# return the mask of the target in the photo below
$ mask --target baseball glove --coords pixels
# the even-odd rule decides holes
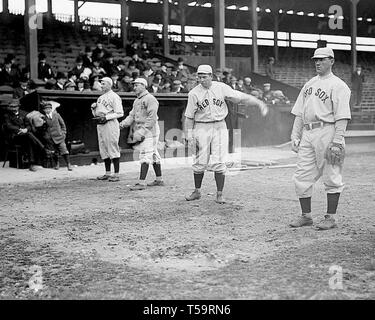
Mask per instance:
[[[104,124],[108,121],[107,120],[105,116],[97,116],[99,117],[94,117],[93,120],[95,120],[97,124]]]
[[[327,160],[327,162],[333,165],[338,165],[343,163],[345,156],[345,150],[343,145],[341,144],[332,142],[328,147],[325,153],[325,157]]]

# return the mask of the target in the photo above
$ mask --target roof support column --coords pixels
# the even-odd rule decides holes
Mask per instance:
[[[76,32],[80,31],[79,30],[79,23],[80,25],[79,18],[78,10],[79,10],[78,4],[78,0],[74,0],[74,27]]]
[[[214,18],[215,20],[214,25],[213,36],[214,44],[215,60],[216,68],[225,69],[225,48],[224,39],[225,17],[225,0],[218,0],[214,2]]]
[[[352,66],[352,70],[355,71],[356,70],[357,62],[356,37],[357,39],[357,5],[359,1],[360,0],[351,0],[351,17],[350,21],[351,27],[351,50]]]
[[[257,9],[257,0],[251,0],[251,15],[252,27],[251,25],[252,33],[252,71],[256,73],[259,71],[258,65],[259,63],[258,53],[257,36],[258,25],[257,14],[256,7]]]
[[[121,3],[121,32],[122,44],[122,48],[126,49],[127,43],[127,31],[129,12],[129,8],[126,0],[122,0]]]
[[[38,79],[38,52],[37,31],[38,27],[37,23],[36,0],[25,0],[25,9],[24,20],[25,32],[26,54],[26,66],[30,66],[30,79]]]
[[[170,53],[169,42],[168,35],[169,15],[169,1],[167,0],[163,0],[163,52],[164,56],[168,57]]]
[[[279,21],[279,15],[278,11],[274,11],[273,18],[274,16],[274,57],[277,62],[278,60],[279,51],[278,48],[278,39]]]
[[[47,19],[50,20],[52,19],[52,0],[47,0]]]
[[[2,0],[3,4],[3,14],[9,14],[9,5],[8,0]]]
[[[186,19],[186,15],[185,6],[186,8],[185,0],[180,0],[179,3],[180,14],[181,32],[181,42],[184,46],[185,44],[185,31]]]

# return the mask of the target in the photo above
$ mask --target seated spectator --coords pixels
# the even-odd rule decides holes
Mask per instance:
[[[224,71],[223,74],[222,82],[226,83],[226,84],[230,85],[230,79],[231,75],[228,71]]]
[[[142,72],[140,77],[146,79],[147,83],[148,83],[148,87],[150,87],[152,83],[154,77],[152,75],[153,71],[152,69],[147,67],[148,68],[145,68]]]
[[[91,86],[92,91],[102,91],[102,85],[101,87],[100,79],[99,75],[96,75],[92,74],[90,78]]]
[[[148,89],[149,92],[152,93],[159,93],[163,90],[162,89],[159,85],[159,80],[156,78],[154,78],[152,82],[152,84]]]
[[[188,92],[192,89],[198,84],[196,76],[192,75],[190,75],[187,81],[185,86],[185,90]]]
[[[107,52],[104,48],[102,43],[99,39],[96,44],[96,49],[95,47],[92,53],[92,58],[93,60],[97,60],[101,61],[107,54]]]
[[[65,84],[64,86],[64,90],[69,91],[75,91],[77,88],[76,84],[77,78],[76,74],[72,73],[74,72],[69,72],[68,75],[68,79]]]
[[[0,85],[5,85],[13,87],[18,83],[20,76],[18,69],[12,68],[12,61],[8,59],[4,59],[4,65],[1,72],[0,73]]]
[[[38,57],[39,58],[38,69],[38,79],[40,79],[46,82],[50,79],[54,77],[51,66],[50,65],[46,63],[46,56],[44,53],[40,53]]]
[[[160,68],[159,73],[161,74],[162,80],[167,81],[165,80],[170,80],[169,78],[170,76],[168,72],[168,66],[165,64],[163,64]]]
[[[250,77],[245,77],[244,80],[244,92],[248,94],[250,94],[250,92],[256,89],[252,84],[252,81]]]
[[[273,102],[274,97],[273,95],[273,91],[271,91],[271,84],[269,83],[264,83],[263,87],[263,91],[262,100],[268,104],[272,104]]]
[[[119,82],[119,77],[117,72],[113,72],[111,76],[112,82],[113,82],[112,89],[115,92],[121,91],[122,87],[120,81]]]
[[[237,82],[237,78],[235,76],[231,76],[230,79],[230,84],[229,84],[232,89],[237,90],[238,90]]]
[[[57,81],[54,87],[53,86],[53,90],[65,90],[65,87],[64,87],[67,80],[67,78],[63,72],[58,72],[56,77],[56,81]]]
[[[93,67],[93,53],[90,46],[86,46],[84,55],[82,56],[83,64],[84,67],[91,68]]]
[[[124,60],[121,59],[117,61],[116,66],[114,72],[115,70],[118,74],[119,78],[118,80],[121,81],[124,76],[124,75],[126,71],[126,65],[124,61]]]
[[[171,72],[169,76],[169,80],[173,83],[174,80],[180,80],[181,82],[181,75],[178,74],[178,68],[175,66],[174,65],[171,69]]]
[[[184,93],[184,86],[183,88],[182,83],[181,81],[176,79],[176,80],[173,81],[171,89],[171,93]]]
[[[213,81],[223,82],[222,81],[223,76],[222,74],[222,70],[219,68],[217,68],[214,73],[213,76]]]
[[[107,55],[106,55],[102,66],[108,76],[111,76],[112,74],[116,69],[116,64],[114,63],[114,59],[111,53],[107,53]]]
[[[137,69],[141,72],[140,73],[145,69],[145,64],[143,60],[139,58],[138,54],[136,53],[132,55],[132,60],[134,61],[136,69]]]
[[[131,74],[130,74],[127,72],[125,72],[123,79],[121,81],[121,91],[124,92],[132,92],[133,90],[133,85],[132,81],[133,81]]]
[[[76,58],[76,64],[70,72],[76,75],[77,79],[79,79],[85,68],[83,64],[83,60],[81,56],[80,56]]]
[[[128,63],[128,68],[127,66],[126,72],[127,72],[132,75],[132,76],[134,80],[138,77],[139,77],[140,74],[140,70],[136,68],[135,63],[133,60],[130,60]],[[134,77],[133,74],[135,72],[139,75]]]
[[[42,110],[46,116],[46,124],[47,124],[45,133],[44,138],[49,149],[54,151],[54,155],[55,165],[54,169],[57,170],[59,169],[59,155],[62,155],[66,163],[68,171],[73,171],[70,163],[69,154],[65,142],[66,134],[67,132],[65,122],[57,111],[52,111],[52,105],[49,101],[42,104]]]
[[[275,79],[274,63],[275,61],[274,57],[269,57],[266,66],[265,71],[266,69],[266,76],[267,76],[271,79]]]
[[[171,91],[171,82],[169,80],[165,80],[167,81],[164,81],[162,88],[160,92],[161,93],[170,93]]]
[[[130,45],[126,50],[127,56],[133,57],[132,56],[135,54],[141,54],[142,52],[139,47],[139,43],[136,41],[134,41],[134,42],[130,44]]]
[[[88,81],[84,81],[83,92],[90,92],[92,91],[90,85],[89,81],[87,80]]]
[[[290,100],[285,96],[281,90],[275,90],[273,93],[274,100],[274,104],[281,105],[290,104]]]
[[[153,53],[152,49],[148,48],[148,46],[146,42],[142,42],[141,47],[139,53],[140,58],[144,60],[145,60],[149,59],[153,57]]]
[[[93,61],[92,76],[94,76],[98,75],[100,77],[104,77],[106,75],[106,71],[102,68],[100,60],[96,60],[98,59],[94,60]]]
[[[139,71],[133,71],[131,74],[131,76],[134,82],[134,80],[140,77]]]
[[[21,78],[19,81],[18,86],[15,87],[13,93],[13,98],[18,99],[19,99],[30,93],[29,82],[30,81],[26,78]]]
[[[21,145],[23,151],[28,155],[29,159],[30,167],[29,166],[30,171],[36,171],[35,166],[39,157],[43,154],[47,153],[46,149],[40,140],[33,134],[31,124],[27,116],[27,112],[20,110],[20,104],[18,99],[13,99],[9,104],[8,108],[8,112],[4,116],[4,120],[3,124],[4,136],[8,143]]]
[[[180,80],[183,82],[187,81],[188,77],[189,77],[190,73],[189,69],[184,65],[184,59],[181,57],[179,57],[177,61],[178,76],[179,80]]]
[[[243,92],[245,91],[244,85],[244,81],[242,79],[238,79],[237,84],[237,90]]]
[[[85,82],[84,80],[80,78],[81,79],[78,79],[76,83],[77,85],[76,90],[80,92],[83,92],[84,88],[84,82]]]

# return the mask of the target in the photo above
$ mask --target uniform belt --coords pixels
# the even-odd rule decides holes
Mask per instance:
[[[312,130],[318,128],[323,128],[323,127],[328,125],[332,125],[333,123],[318,121],[319,122],[315,122],[304,124],[304,128],[307,130]]]
[[[208,121],[194,121],[197,123],[212,123],[224,121],[224,119],[220,120]]]

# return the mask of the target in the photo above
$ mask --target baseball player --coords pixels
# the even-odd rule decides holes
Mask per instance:
[[[120,128],[128,127],[132,125],[134,126],[133,142],[136,142],[134,149],[140,151],[139,158],[141,164],[139,181],[135,185],[130,187],[130,190],[142,190],[146,188],[146,183],[145,181],[150,164],[152,164],[156,175],[156,180],[148,184],[148,186],[164,186],[161,169],[161,158],[157,149],[157,145],[159,140],[160,130],[158,122],[158,115],[157,115],[159,104],[156,98],[147,91],[148,84],[146,79],[142,78],[138,78],[134,80],[134,91],[137,97],[133,103],[133,107],[129,114],[120,124]]]
[[[226,167],[226,160],[228,152],[228,133],[225,119],[228,113],[228,109],[225,98],[235,103],[242,103],[246,105],[257,105],[260,109],[263,116],[267,115],[268,109],[265,103],[252,96],[233,89],[228,85],[222,82],[213,81],[212,69],[210,65],[199,65],[197,72],[199,84],[190,91],[188,95],[188,101],[185,113],[185,136],[189,144],[193,151],[193,167],[195,190],[185,199],[188,201],[200,199],[201,195],[200,190],[204,173],[211,157],[211,166],[214,172],[217,189],[216,203],[225,203],[222,192],[224,186]]]
[[[104,77],[101,81],[102,90],[104,93],[97,100],[97,102],[91,105],[92,113],[97,121],[97,128],[99,148],[100,154],[105,164],[105,174],[96,178],[99,180],[107,180],[113,182],[119,181],[120,152],[119,143],[118,145],[120,133],[119,123],[117,119],[123,116],[123,108],[120,96],[111,89],[113,84],[112,79],[108,77]],[[111,176],[111,159],[114,167],[114,175]]]
[[[299,199],[302,212],[301,216],[290,224],[291,227],[309,226],[313,224],[311,213],[311,198],[314,184],[321,176],[323,181],[327,195],[327,212],[323,220],[316,225],[319,230],[327,230],[337,226],[334,218],[340,195],[344,188],[344,184],[342,180],[342,168],[345,151],[345,142],[344,137],[348,121],[351,117],[349,101],[351,92],[348,86],[339,78],[332,73],[332,67],[335,61],[333,50],[327,47],[316,49],[312,58],[315,64],[317,75],[307,82],[302,89],[291,111],[295,116],[291,137],[292,141],[292,150],[298,153],[297,169],[293,177],[296,193]]]

